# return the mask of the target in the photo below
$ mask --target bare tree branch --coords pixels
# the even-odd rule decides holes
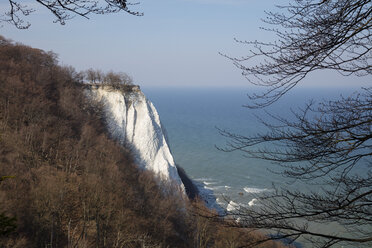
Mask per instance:
[[[234,218],[239,218],[239,222],[246,228],[269,230],[277,234],[259,242],[285,238],[307,240],[315,247],[330,247],[335,245],[350,244],[357,246],[372,244],[372,119],[372,87],[346,97],[341,97],[337,100],[316,103],[312,100],[303,109],[292,110],[292,118],[288,119],[278,115],[269,114],[270,122],[261,121],[270,131],[248,136],[220,129],[221,134],[227,138],[227,147],[218,149],[225,151],[242,151],[246,156],[271,161],[281,166],[275,172],[290,180],[291,184],[277,188],[274,192],[254,196],[258,201],[258,207],[242,207],[228,214]],[[270,43],[260,42],[238,41],[251,47],[250,55],[240,58],[234,58],[224,55],[233,61],[250,83],[267,88],[264,93],[250,96],[251,102],[245,107],[252,108],[262,108],[273,103],[299,83],[311,73],[320,70],[334,70],[344,75],[371,76],[372,44],[371,28],[372,24],[372,4],[370,0],[326,0],[320,1],[294,0],[292,4],[278,7],[283,13],[269,13],[265,22],[274,27],[266,30],[274,32],[279,40]],[[319,223],[323,226],[335,224],[346,229],[346,233],[333,230],[322,231],[318,228]],[[298,190],[298,184],[309,185],[309,190]],[[251,65],[257,58],[260,63]]]
[[[71,19],[76,16],[83,17],[89,19],[89,15],[94,14],[107,14],[121,12],[121,11],[126,12],[132,15],[139,16],[143,15],[143,13],[133,11],[127,6],[139,4],[137,3],[130,3],[126,0],[36,0],[34,1],[49,10],[56,18],[54,22],[64,25],[66,21]],[[36,11],[36,10],[30,7],[26,4],[21,4],[19,0],[8,0],[9,4],[9,10],[2,15],[0,15],[0,22],[5,22],[15,26],[19,29],[25,29],[29,28],[31,24],[24,20],[27,16]]]
[[[372,5],[371,0],[355,0],[325,1],[295,0],[293,4],[286,6],[279,6],[280,9],[285,9],[286,13],[279,13],[267,12],[268,17],[263,21],[276,28],[262,28],[267,31],[274,32],[278,38],[277,42],[237,41],[251,46],[250,52],[246,57],[238,58],[224,55],[232,61],[236,67],[240,69],[249,82],[255,85],[266,87],[267,91],[262,94],[254,94],[249,97],[254,101],[248,107],[256,108],[270,105],[304,79],[311,72],[327,69],[336,71],[344,75],[354,75],[361,76],[370,75],[372,71],[371,65],[372,53],[371,49]],[[252,60],[262,61],[257,64],[249,65]]]

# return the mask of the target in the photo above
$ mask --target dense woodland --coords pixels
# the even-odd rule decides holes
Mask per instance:
[[[191,202],[181,197],[179,192],[172,187],[156,180],[153,174],[137,169],[129,150],[121,146],[107,136],[99,105],[90,103],[84,96],[78,82],[81,77],[73,68],[59,66],[55,54],[12,42],[0,36],[0,211],[0,247],[176,247],[244,247],[261,236],[250,231],[226,226],[224,221],[205,217],[214,215],[197,201]],[[260,247],[281,247],[281,243],[266,243]],[[202,208],[204,214],[199,214]]]

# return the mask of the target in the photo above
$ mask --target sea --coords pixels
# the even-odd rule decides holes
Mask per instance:
[[[241,151],[225,152],[220,149],[229,148],[229,140],[219,132],[225,130],[236,134],[251,135],[268,131],[261,121],[271,121],[268,113],[287,118],[293,118],[292,112],[302,108],[311,100],[318,101],[336,99],[341,95],[346,97],[354,92],[359,88],[295,88],[287,93],[279,100],[267,108],[261,109],[251,109],[244,107],[250,101],[247,95],[257,91],[248,87],[228,87],[222,88],[204,87],[166,87],[146,88],[142,89],[147,97],[153,102],[159,114],[168,139],[169,144],[176,163],[184,169],[190,178],[196,182],[199,190],[212,194],[219,206],[225,209],[232,208],[238,204],[249,207],[259,203],[255,199],[262,193],[273,191],[275,187],[293,187],[293,183],[279,174],[272,172],[280,172],[280,166],[264,160],[249,158]],[[295,185],[296,189],[309,190],[311,186],[299,183]]]

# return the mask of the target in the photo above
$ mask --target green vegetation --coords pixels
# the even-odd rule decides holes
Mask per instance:
[[[192,203],[181,197],[179,192],[169,185],[161,185],[150,172],[140,171],[134,163],[130,151],[107,137],[99,106],[91,105],[84,96],[79,80],[80,74],[69,67],[58,66],[55,54],[13,43],[0,36],[0,175],[13,175],[12,179],[0,181],[0,247],[100,247],[238,247],[258,239],[262,235],[253,235],[247,230],[239,230],[225,227],[224,221],[211,218],[214,214],[196,201]],[[265,247],[280,247],[280,243],[271,243]]]

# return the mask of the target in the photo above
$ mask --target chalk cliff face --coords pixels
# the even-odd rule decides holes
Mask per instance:
[[[142,168],[154,171],[162,180],[173,181],[183,189],[185,189],[178,174],[176,166],[165,137],[161,124],[159,116],[154,106],[137,87],[129,87],[129,89],[116,89],[110,86],[92,86],[85,89],[87,93],[93,100],[102,102],[108,130],[110,134],[122,144],[127,145],[132,148],[137,164]]]

